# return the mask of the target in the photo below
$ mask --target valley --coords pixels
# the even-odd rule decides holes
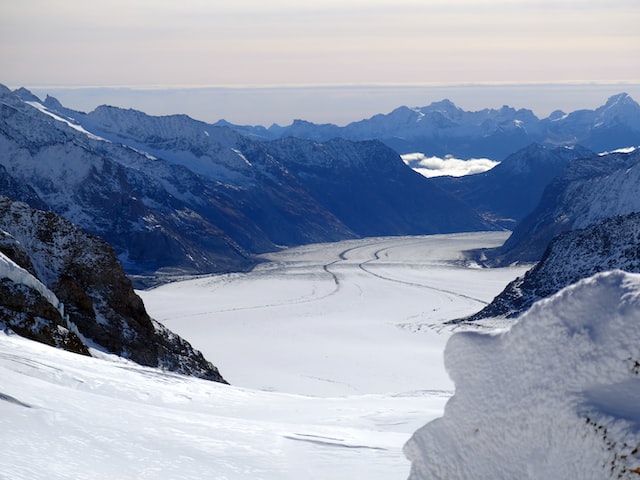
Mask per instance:
[[[461,252],[479,245],[491,246],[500,245],[508,234],[504,232],[405,237],[382,237],[298,247],[262,256],[267,261],[250,272],[205,277],[166,285],[151,290],[138,292],[152,316],[172,330],[190,341],[208,358],[213,358],[231,384],[250,388],[319,396],[411,392],[426,389],[449,390],[453,387],[442,365],[442,351],[450,332],[439,328],[443,322],[473,313],[483,307],[511,280],[524,272],[526,268],[483,269],[466,266]]]
[[[92,352],[101,358],[81,357],[4,333],[0,342],[0,399],[2,476],[13,479],[84,478],[191,478],[260,479],[315,478],[388,480],[407,477],[410,468],[401,448],[415,430],[441,414],[453,388],[442,364],[442,350],[452,331],[441,322],[474,311],[488,301],[525,268],[479,269],[461,262],[463,249],[501,245],[507,234],[494,232],[413,237],[385,237],[300,247],[265,256],[267,261],[249,273],[200,277],[140,292],[151,314],[214,359],[232,387],[136,365],[118,357]]]

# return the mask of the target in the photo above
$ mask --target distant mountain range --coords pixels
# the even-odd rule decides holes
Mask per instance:
[[[500,160],[532,143],[537,143],[553,147],[581,145],[596,152],[610,151],[625,146],[640,146],[640,106],[627,93],[620,93],[609,98],[604,105],[594,110],[580,110],[569,113],[554,111],[548,118],[540,119],[527,109],[516,110],[507,106],[497,109],[488,109],[472,112],[462,110],[449,100],[438,101],[425,107],[400,107],[387,114],[381,114],[340,127],[332,124],[315,124],[298,119],[288,126],[254,127],[233,125],[223,121],[217,124],[229,127],[240,133],[262,139],[284,138],[288,136],[323,141],[333,138],[342,138],[356,141],[378,139],[401,154],[417,152],[442,157],[449,154],[459,158],[478,158],[485,157]]]
[[[0,88],[0,165],[6,168],[6,194],[38,208],[50,209],[111,243],[129,274],[147,275],[219,272],[244,269],[256,263],[253,255],[284,246],[376,235],[405,235],[496,229],[460,200],[405,166],[397,153],[377,140],[354,142],[337,138],[326,142],[289,138],[270,141],[256,141],[225,127],[215,127],[182,115],[152,117],[138,111],[102,106],[88,114],[69,110],[50,96],[43,102],[22,88],[14,92]]]

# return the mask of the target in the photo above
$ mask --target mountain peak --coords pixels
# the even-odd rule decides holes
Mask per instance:
[[[624,92],[609,97],[606,103],[603,108],[608,109],[613,107],[622,106],[632,106],[640,108],[640,106],[631,96]]]
[[[430,110],[450,112],[460,110],[451,100],[447,99],[440,100],[442,101],[433,102],[426,108]]]
[[[43,103],[44,106],[51,110],[57,111],[64,110],[65,108],[59,101],[58,99],[52,96],[48,95],[47,95],[44,102]]]
[[[41,100],[29,90],[23,87],[20,87],[13,92],[17,97],[24,101],[30,101],[41,102]]]

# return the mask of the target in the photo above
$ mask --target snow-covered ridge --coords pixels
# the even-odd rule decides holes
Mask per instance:
[[[549,299],[536,304],[508,331],[499,335],[461,333],[452,335],[445,350],[445,365],[456,386],[456,393],[448,403],[443,417],[435,420],[417,432],[404,449],[412,464],[411,480],[437,479],[558,479],[601,480],[605,478],[636,479],[640,470],[640,276],[616,271],[597,275],[565,289]]]
[[[171,332],[149,317],[140,298],[136,295],[113,250],[104,240],[86,233],[68,221],[52,213],[32,209],[25,204],[0,196],[0,227],[8,233],[0,263],[1,273],[11,279],[13,284],[30,286],[46,298],[47,303],[32,293],[27,295],[14,285],[6,285],[6,294],[0,295],[0,307],[4,313],[3,322],[4,326],[28,338],[74,351],[88,353],[87,347],[123,357],[135,362],[212,380],[224,382],[218,370],[184,340]],[[70,331],[76,336],[68,342],[55,337],[58,325]],[[42,309],[38,302],[48,307],[48,302],[55,308]]]
[[[50,290],[46,286],[30,273],[26,270],[18,265],[1,252],[0,253],[0,278],[7,278],[15,283],[25,285],[39,292],[48,302],[63,314],[62,306],[55,294]]]
[[[640,244],[640,211],[628,215],[612,217],[583,229],[574,230],[561,234],[551,242],[541,260],[523,276],[513,281],[484,309],[463,321],[474,321],[486,318],[504,317],[509,318],[518,316],[531,307],[534,302],[549,296],[578,281],[603,271],[618,269],[631,273],[640,273],[640,256],[637,249]]]
[[[640,184],[640,150],[635,150],[630,153],[613,153],[603,156],[576,159],[570,163],[561,175],[548,185],[537,206],[513,231],[512,235],[497,253],[498,263],[509,264],[516,261],[525,262],[535,262],[539,260],[552,239],[558,234],[574,229],[585,228],[617,215],[626,215],[640,211],[640,196],[637,189]]]
[[[96,135],[88,131],[80,125],[58,115],[51,111],[42,104],[36,101],[25,101],[26,104],[30,105],[45,114],[56,120],[64,123],[75,130],[86,135],[90,138],[94,140],[107,141],[106,139]]]
[[[443,157],[450,154],[458,158],[489,158],[502,161],[508,155],[534,142],[552,146],[566,145],[570,146],[578,144],[595,151],[609,151],[636,143],[640,132],[640,106],[626,93],[611,96],[604,105],[593,110],[580,110],[569,113],[554,111],[548,118],[540,119],[529,109],[516,109],[506,106],[498,109],[488,108],[478,111],[464,111],[449,100],[436,102],[424,107],[399,107],[386,114],[380,114],[341,127],[331,124],[316,125],[309,122],[297,121],[286,127],[274,126],[268,128],[227,125],[242,133],[270,139],[291,136],[322,141],[337,137],[353,140],[380,139],[400,153],[424,152],[427,157],[432,156]]]

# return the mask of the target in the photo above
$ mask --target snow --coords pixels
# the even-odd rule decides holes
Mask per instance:
[[[25,285],[37,291],[55,308],[61,310],[62,306],[54,293],[35,277],[26,270],[18,265],[0,251],[0,279],[7,278],[15,283]]]
[[[387,396],[324,399],[247,390],[175,375],[147,368],[74,355],[20,338],[0,333],[0,437],[3,447],[0,451],[0,477],[15,480],[144,478],[205,479],[357,478],[360,472],[374,471],[374,478],[394,478],[406,474],[409,465],[401,458],[400,447],[408,431],[441,410],[445,397],[441,395]]]
[[[447,404],[444,416],[433,421],[416,433],[404,449],[413,463],[411,479],[513,479],[569,479],[636,478],[640,460],[640,276],[616,271],[597,275],[567,288],[550,298],[537,303],[509,330],[500,334],[459,333],[452,336],[445,350],[445,363],[457,389]]]
[[[401,449],[416,429],[440,415],[452,390],[442,363],[442,350],[450,332],[441,322],[476,310],[524,269],[484,270],[463,265],[460,251],[472,247],[500,245],[507,234],[494,232],[445,236],[381,238],[302,247],[266,256],[272,261],[252,272],[195,279],[140,292],[153,316],[179,332],[209,357],[234,386],[227,386],[126,363],[78,356],[0,332],[0,477],[15,480],[146,478],[195,479],[353,479],[388,480],[408,477],[410,466]]]
[[[478,311],[511,280],[525,271],[524,267],[492,270],[463,267],[461,251],[479,245],[500,245],[508,235],[504,232],[468,234],[377,238],[299,247],[264,256],[271,261],[248,273],[214,276],[166,285],[153,290],[139,292],[151,316],[190,342],[217,365],[230,384],[263,390],[325,396],[417,391],[425,388],[450,392],[452,385],[443,368],[442,352],[449,333],[437,331],[442,322]],[[406,365],[422,365],[419,369],[407,369]]]
[[[627,154],[635,152],[640,147],[636,146],[629,146],[631,147],[620,148],[612,151],[608,151],[600,153],[599,156],[604,156],[616,153],[622,153]]]
[[[38,102],[32,101],[25,101],[24,103],[30,105],[38,110],[56,120],[64,123],[75,130],[81,133],[94,140],[105,141],[109,141],[104,138],[96,135],[88,131],[80,125],[72,122],[48,110],[45,106]]]

